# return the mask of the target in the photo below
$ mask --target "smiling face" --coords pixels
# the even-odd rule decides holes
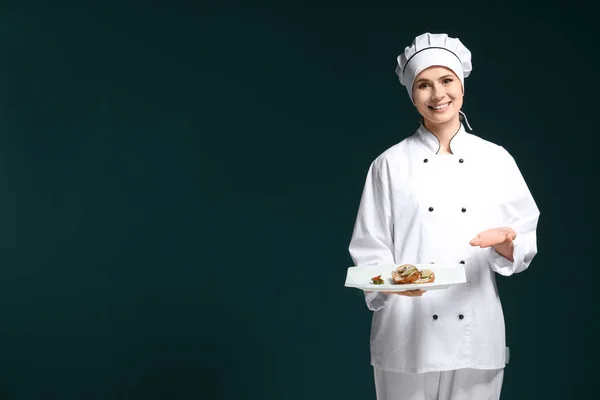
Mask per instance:
[[[459,112],[463,103],[463,90],[462,83],[454,73],[448,68],[439,66],[434,66],[424,70],[415,78],[413,86],[413,101],[418,111],[423,117],[425,122],[425,126],[429,128],[447,126],[459,123]]]

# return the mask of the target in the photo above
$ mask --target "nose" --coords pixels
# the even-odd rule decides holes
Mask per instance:
[[[431,98],[432,101],[436,101],[437,100],[443,98],[444,94],[443,88],[440,87],[436,85],[433,85],[432,87]]]

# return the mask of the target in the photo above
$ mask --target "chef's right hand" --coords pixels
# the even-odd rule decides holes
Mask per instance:
[[[393,292],[383,292],[386,293],[391,294],[395,294],[410,297],[418,297],[423,295],[426,291],[422,290],[407,290],[409,291]]]

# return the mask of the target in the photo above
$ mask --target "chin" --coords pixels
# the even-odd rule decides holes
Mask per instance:
[[[424,117],[426,120],[433,124],[438,125],[443,125],[449,123],[451,123],[459,119],[458,113],[455,114],[457,115],[447,116],[449,117],[443,116],[436,116],[438,115]]]
[[[450,109],[442,114],[433,112],[428,112],[425,118],[432,123],[437,124],[444,124],[452,122],[459,119],[459,114],[457,110],[453,109]]]

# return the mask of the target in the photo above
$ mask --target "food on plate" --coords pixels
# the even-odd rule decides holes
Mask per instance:
[[[413,283],[420,278],[421,274],[417,267],[411,264],[404,264],[397,267],[392,273],[393,283],[396,284],[406,284]]]
[[[432,283],[435,281],[435,275],[433,271],[429,269],[424,269],[420,270],[415,266],[411,264],[403,264],[396,268],[392,273],[393,283],[396,284],[408,284],[413,283],[415,284]]]
[[[435,280],[435,275],[433,271],[429,269],[424,269],[419,272],[421,272],[421,276],[414,283],[418,284],[425,283],[433,283]]]
[[[433,283],[435,280],[435,273],[430,269],[425,269],[419,270],[415,265],[409,264],[402,264],[392,271],[392,284],[418,284]],[[381,274],[370,279],[372,284],[386,284]]]

